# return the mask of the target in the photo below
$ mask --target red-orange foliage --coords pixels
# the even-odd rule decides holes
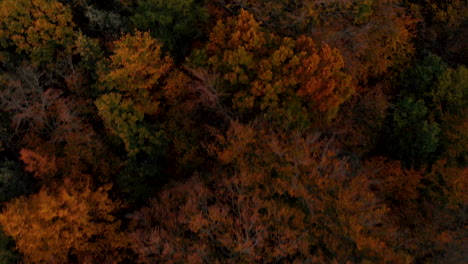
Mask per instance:
[[[139,254],[140,263],[168,262],[215,263],[265,263],[292,260],[296,263],[312,262],[317,263],[361,263],[365,261],[376,263],[409,263],[409,257],[393,248],[393,230],[386,218],[387,210],[370,189],[370,180],[363,174],[351,176],[347,162],[336,158],[329,146],[318,141],[318,135],[305,136],[298,134],[289,136],[266,129],[233,123],[226,137],[219,137],[219,145],[211,147],[222,164],[208,180],[195,176],[186,183],[175,186],[166,190],[146,208],[134,214],[131,235],[134,250]]]
[[[42,177],[45,175],[53,175],[57,172],[57,168],[55,160],[55,157],[49,157],[42,155],[40,155],[31,150],[27,149],[21,149],[20,154],[20,159],[25,163],[26,167],[25,166],[26,171],[33,173],[37,177]]]
[[[441,161],[436,162],[429,172],[420,172],[401,168],[400,162],[386,161],[382,158],[374,158],[365,164],[364,174],[368,177],[372,177],[373,181],[372,187],[376,190],[376,194],[383,198],[389,209],[389,219],[395,229],[396,234],[402,234],[395,237],[394,245],[404,249],[418,261],[433,261],[437,263],[445,261],[449,263],[459,263],[466,255],[461,248],[466,241],[468,230],[465,223],[466,217],[463,210],[468,204],[468,181],[466,176],[468,172],[466,168],[459,168],[447,167],[445,162]]]
[[[364,164],[364,174],[368,177],[372,177],[376,183],[372,186],[376,189],[377,194],[384,199],[391,211],[390,215],[395,218],[395,224],[406,224],[409,219],[415,220],[420,219],[417,200],[420,195],[419,190],[423,173],[410,169],[402,169],[400,162],[394,161],[387,161],[383,158],[374,158]]]

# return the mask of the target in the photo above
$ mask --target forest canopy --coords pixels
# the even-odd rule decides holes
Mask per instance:
[[[0,0],[0,263],[34,263],[316,263],[320,264],[419,263],[467,263],[468,259],[468,62],[467,54],[468,8],[466,1],[412,0],[348,0],[330,1],[308,0]]]

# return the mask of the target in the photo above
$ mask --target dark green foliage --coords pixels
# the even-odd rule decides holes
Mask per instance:
[[[156,190],[163,185],[165,176],[162,171],[161,165],[161,161],[158,157],[152,158],[133,157],[126,161],[125,168],[117,176],[117,186],[123,197],[128,202],[134,204],[142,204],[150,198],[154,196]]]
[[[182,58],[186,55],[191,44],[196,39],[202,37],[202,24],[207,18],[207,13],[205,9],[200,3],[200,1],[192,0],[137,0],[138,5],[135,10],[135,13],[131,19],[137,29],[144,31],[149,30],[153,37],[157,38],[164,44],[164,48],[172,53],[175,58]]]
[[[432,92],[433,106],[435,112],[435,116],[440,119],[441,132],[441,142],[443,158],[447,158],[451,165],[456,165],[460,167],[464,167],[468,166],[468,69],[460,65],[457,69],[450,69],[443,74],[440,79],[438,85],[438,89]]]
[[[19,165],[9,160],[4,161],[0,162],[0,202],[5,202],[24,194],[27,193],[28,189],[29,189],[27,185],[29,183],[24,182],[25,178],[24,173]]]
[[[391,148],[392,148],[398,158],[403,160],[404,164],[408,167],[420,168],[421,166],[430,162],[432,153],[434,153],[437,147],[438,141],[438,136],[440,131],[436,123],[428,121],[427,116],[428,112],[427,108],[422,101],[416,101],[409,97],[399,102],[396,106],[393,118],[393,136],[394,136]]]
[[[420,61],[412,68],[407,72],[401,84],[402,88],[401,94],[406,95],[413,95],[419,98],[427,98],[442,74],[447,70],[447,66],[440,57],[433,55],[429,55]]]
[[[9,160],[5,160],[0,163],[0,203],[6,202],[14,198],[18,197],[27,193],[30,188],[25,180],[24,173],[19,165]],[[19,263],[21,258],[18,252],[16,252],[15,247],[14,240],[6,235],[4,233],[0,225],[0,263],[5,264],[10,264]]]
[[[14,248],[14,242],[12,238],[5,235],[2,229],[0,227],[0,263],[5,264],[12,264],[19,263],[20,259],[21,259],[19,254]]]
[[[450,68],[441,75],[435,87],[430,91],[431,107],[437,111],[440,118],[443,119],[445,114],[452,114],[459,115],[461,111],[468,108],[468,70],[465,66],[460,66],[455,69]]]
[[[399,95],[403,97],[397,105],[393,118],[394,123],[393,128],[394,140],[403,137],[410,141],[402,143],[400,147],[394,147],[398,157],[405,159],[406,165],[414,165],[416,153],[427,153],[419,157],[420,162],[428,158],[427,154],[437,151],[438,158],[445,158],[452,162],[464,163],[466,156],[466,128],[468,105],[468,70],[463,66],[453,69],[447,66],[439,56],[430,55],[416,63],[414,67],[409,70],[402,82],[402,89]],[[420,150],[409,151],[411,144],[423,144],[416,148]],[[439,133],[440,142],[436,143],[435,139]]]
[[[293,131],[295,130],[300,131],[305,130],[311,126],[310,116],[308,114],[309,110],[301,104],[301,98],[297,96],[291,96],[288,101],[288,102],[284,107],[284,111],[277,114],[277,116],[272,117],[273,121],[279,123],[277,124],[283,123],[283,127],[289,130]]]

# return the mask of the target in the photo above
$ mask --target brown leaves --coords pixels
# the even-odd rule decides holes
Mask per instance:
[[[392,1],[383,2],[373,5],[360,1],[348,1],[348,4],[336,5],[334,10],[331,3],[327,5],[332,8],[327,9],[325,4],[322,8],[318,6],[317,10],[320,15],[320,26],[314,28],[311,35],[340,50],[346,64],[346,70],[353,78],[361,83],[367,84],[369,78],[380,77],[393,67],[402,67],[407,63],[414,52],[414,48],[411,42],[413,37],[416,20],[406,15],[404,10],[396,3]],[[360,7],[362,11],[356,12]]]
[[[213,263],[246,263],[263,262],[268,263],[283,259],[294,259],[299,262],[323,259],[320,263],[341,262],[356,258],[395,262],[402,261],[403,257],[396,255],[390,240],[394,231],[386,222],[387,209],[370,189],[370,182],[365,175],[352,176],[346,162],[335,157],[329,145],[318,141],[318,136],[288,135],[272,131],[259,124],[248,126],[233,122],[226,136],[219,138],[219,145],[211,149],[218,154],[221,165],[216,167],[213,174],[204,180],[195,176],[187,182],[167,189],[150,206],[137,213],[133,221],[132,234],[135,250],[140,253],[140,261],[144,263],[174,261],[185,262],[192,258]]]
[[[89,169],[101,175],[105,175],[110,171],[106,164],[103,151],[104,146],[100,142],[92,128],[83,117],[83,110],[90,104],[85,100],[78,100],[72,95],[65,96],[63,90],[48,88],[50,81],[45,73],[41,73],[37,69],[25,66],[17,69],[17,75],[2,79],[4,88],[0,93],[0,107],[12,116],[12,124],[17,135],[22,139],[18,146],[21,150],[21,157],[27,166],[28,171],[33,172],[36,177],[46,180],[55,177],[57,172],[63,176],[80,178],[85,170]]]

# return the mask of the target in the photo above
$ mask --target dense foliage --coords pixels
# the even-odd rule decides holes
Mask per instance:
[[[79,0],[0,0],[0,263],[234,263],[468,263],[468,80],[467,57],[468,7],[464,1],[410,0],[381,1],[363,0],[324,1],[310,0],[123,0],[101,1]]]

